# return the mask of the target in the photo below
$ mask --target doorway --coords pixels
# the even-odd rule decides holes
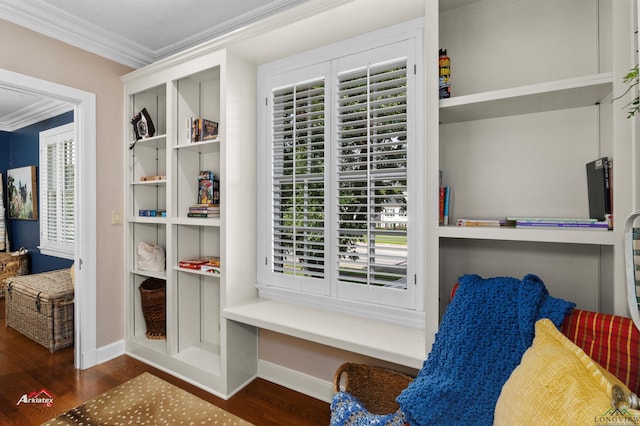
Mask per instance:
[[[0,88],[21,92],[67,103],[73,107],[76,130],[76,141],[78,141],[75,197],[76,201],[76,250],[74,261],[76,279],[74,313],[74,366],[78,369],[87,369],[97,364],[96,341],[96,258],[96,99],[95,94],[6,70],[0,68]]]

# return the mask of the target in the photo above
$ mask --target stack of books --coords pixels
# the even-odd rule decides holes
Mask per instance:
[[[506,222],[507,226],[514,226],[517,228],[525,228],[529,229],[538,228],[564,229],[607,230],[609,229],[609,225],[607,221],[598,221],[597,219],[587,218],[568,218],[562,217],[558,218],[544,217],[507,217]]]
[[[190,206],[187,216],[194,218],[220,218],[220,209],[219,205],[216,205],[204,203],[198,203]]]
[[[181,268],[196,270],[218,274],[220,273],[220,258],[216,256],[205,256],[207,257],[202,257],[180,260],[177,265]]]

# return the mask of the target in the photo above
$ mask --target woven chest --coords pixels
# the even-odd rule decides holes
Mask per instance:
[[[38,343],[46,347],[52,352],[72,345],[74,332],[74,291],[71,276],[69,269],[65,269],[35,274],[12,277],[4,279],[6,324]]]

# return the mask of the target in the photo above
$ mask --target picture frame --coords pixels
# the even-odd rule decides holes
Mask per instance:
[[[8,215],[8,219],[33,220],[38,220],[37,184],[36,181],[36,166],[26,166],[7,170],[7,185]]]

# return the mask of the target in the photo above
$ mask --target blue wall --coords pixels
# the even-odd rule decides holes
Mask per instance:
[[[23,128],[10,133],[0,131],[0,171],[3,175],[3,193],[7,195],[6,182],[6,173],[7,169],[36,165],[39,173],[39,132],[73,122],[74,118],[73,111],[66,113]],[[29,249],[31,265],[30,269],[31,273],[36,273],[70,267],[73,261],[69,260],[40,254],[38,249],[39,241],[39,221],[23,220],[8,220],[7,222],[12,252],[22,247]],[[40,202],[40,194],[38,191],[38,215],[41,215]],[[8,208],[5,198],[5,208]]]

